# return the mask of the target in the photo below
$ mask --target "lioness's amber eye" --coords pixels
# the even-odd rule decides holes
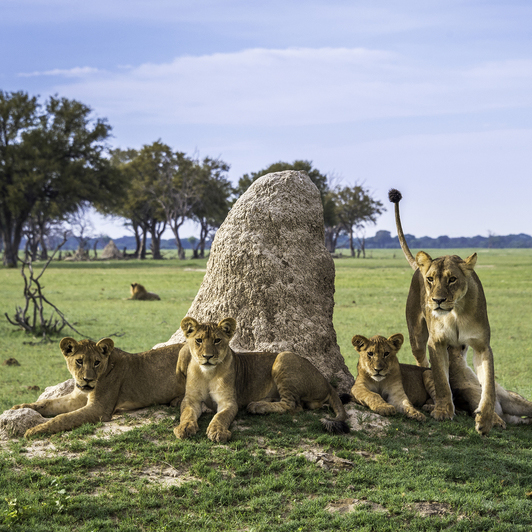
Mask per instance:
[[[433,277],[427,277],[427,281],[429,282],[433,282]]]
[[[100,362],[101,361],[97,360],[94,362],[94,366],[96,367],[99,366]]]
[[[457,279],[456,277],[450,277],[449,280],[450,283],[454,283]]]
[[[370,358],[372,357],[374,353],[372,352],[367,352],[368,357]]]
[[[384,357],[385,357],[389,356],[389,352],[384,352]]]
[[[83,359],[76,359],[76,363],[78,366],[82,366],[83,364]]]
[[[215,346],[216,345],[220,343],[221,341],[221,339],[220,338],[216,338],[214,341]]]
[[[202,339],[200,338],[196,338],[195,340],[196,344],[200,345],[201,343],[202,345]]]

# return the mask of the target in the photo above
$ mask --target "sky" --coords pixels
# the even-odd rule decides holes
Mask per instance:
[[[229,179],[235,183],[243,174],[260,170],[278,161],[309,160],[337,186],[363,184],[387,209],[366,232],[367,237],[382,229],[396,235],[393,208],[386,195],[391,187],[402,191],[401,211],[404,231],[419,237],[532,234],[531,200],[532,191],[532,3],[528,0],[311,0],[105,0],[0,0],[0,91],[24,91],[45,100],[50,94],[76,99],[91,107],[94,117],[106,118],[112,127],[112,147],[139,148],[160,139],[175,150],[201,157],[217,157],[230,164]],[[116,237],[128,234],[121,220],[106,220],[94,215],[94,232]],[[185,232],[192,236],[196,229],[189,224]]]

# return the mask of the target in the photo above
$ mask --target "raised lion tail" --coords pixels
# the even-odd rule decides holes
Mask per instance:
[[[394,203],[395,207],[395,218],[399,241],[404,254],[411,267],[415,270],[418,268],[417,264],[409,248],[404,235],[400,218],[399,207],[399,203],[402,199],[402,195],[400,191],[396,189],[390,189],[388,194],[390,202]]]

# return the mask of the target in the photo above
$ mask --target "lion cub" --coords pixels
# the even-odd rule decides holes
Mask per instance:
[[[351,390],[351,394],[357,403],[364,405],[381,415],[393,415],[398,411],[415,420],[422,421],[426,419],[424,414],[416,409],[414,405],[421,407],[430,399],[434,398],[435,392],[430,369],[411,365],[400,364],[397,358],[397,353],[403,344],[405,338],[399,333],[391,336],[387,339],[381,336],[375,336],[370,339],[360,335],[355,335],[352,339],[352,344],[359,353],[358,374],[354,385]]]
[[[180,324],[187,342],[180,352],[177,370],[179,380],[186,378],[185,396],[181,404],[180,424],[173,430],[177,438],[182,439],[195,435],[199,428],[197,421],[202,412],[202,402],[216,412],[207,429],[207,437],[215,442],[225,442],[232,436],[229,427],[239,408],[247,406],[248,412],[255,414],[295,412],[304,407],[315,409],[328,402],[336,413],[336,419],[321,419],[326,431],[338,433],[344,433],[349,431],[346,421],[347,416],[338,394],[315,367],[308,360],[291,352],[273,353],[235,353],[228,345],[236,330],[236,321],[232,318],[226,318],[217,323],[199,323],[191,317],[185,317]]]
[[[130,286],[131,297],[126,299],[131,300],[160,300],[160,298],[157,294],[147,291],[143,285],[136,283],[132,283]]]
[[[66,361],[68,369],[75,381],[75,388],[71,393],[61,397],[43,400],[32,403],[15,405],[11,409],[30,408],[45,416],[56,416],[51,419],[26,431],[25,437],[43,433],[55,433],[72,429],[86,423],[96,423],[100,421],[110,421],[114,412],[118,410],[132,410],[156,404],[170,404],[174,407],[182,398],[185,391],[184,383],[179,380],[175,372],[180,350],[183,344],[175,344],[136,354],[127,353],[116,348],[112,339],[104,338],[96,343],[91,340],[82,340],[78,343],[74,338],[66,337],[61,340],[60,347]]]

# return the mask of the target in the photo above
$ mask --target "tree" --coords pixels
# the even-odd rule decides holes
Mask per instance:
[[[334,194],[337,218],[342,228],[349,236],[351,256],[355,256],[354,241],[353,234],[358,233],[359,246],[365,259],[365,237],[364,228],[366,224],[371,223],[375,224],[377,217],[385,210],[381,202],[372,198],[367,189],[357,184],[352,187],[347,187],[337,188]]]
[[[249,187],[256,180],[264,175],[275,172],[279,172],[289,170],[304,171],[317,187],[323,202],[324,198],[329,191],[328,181],[328,177],[312,166],[312,162],[304,160],[296,160],[292,163],[288,163],[279,161],[262,170],[248,174],[244,174],[239,180],[238,184],[235,190],[235,194],[236,198],[240,197]]]
[[[192,207],[192,217],[200,226],[200,237],[194,249],[194,258],[203,257],[207,239],[213,238],[216,231],[224,221],[230,209],[230,198],[234,190],[226,176],[230,166],[219,159],[213,159],[206,157],[201,165],[197,164],[196,187],[197,195]]]
[[[32,216],[31,230],[42,232],[33,238],[44,242],[43,232],[52,220],[61,220],[78,209],[84,203],[98,202],[103,205],[115,199],[122,184],[117,173],[113,171],[106,156],[108,148],[106,142],[111,129],[104,119],[91,119],[91,108],[77,101],[51,96],[43,107],[35,97],[30,97],[24,92],[5,93],[0,90],[0,231],[4,246],[4,265],[16,266],[24,226]]]
[[[159,201],[158,196],[161,191],[161,176],[168,171],[168,154],[171,149],[158,141],[150,145],[144,145],[139,151],[131,149],[125,150],[112,150],[112,163],[121,173],[127,184],[124,189],[121,203],[102,211],[106,214],[114,214],[126,218],[135,235],[136,241],[135,257],[142,259],[146,259],[146,247],[147,235],[151,233],[151,248],[153,259],[162,259],[160,252],[160,239],[167,226],[167,220],[164,210]]]

